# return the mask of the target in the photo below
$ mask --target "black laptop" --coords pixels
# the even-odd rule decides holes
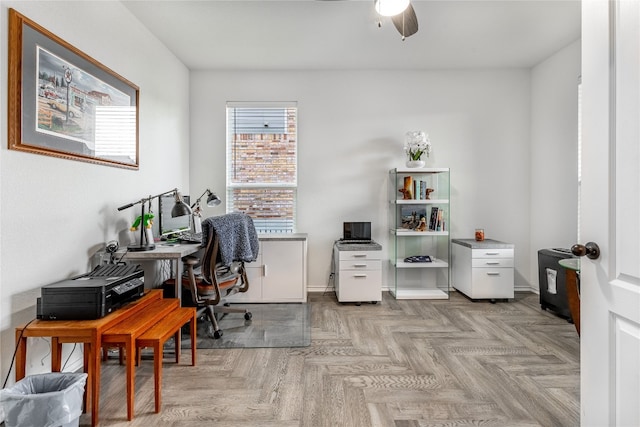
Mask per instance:
[[[348,243],[365,244],[372,242],[371,235],[371,222],[343,222],[343,238],[340,240],[344,243]]]

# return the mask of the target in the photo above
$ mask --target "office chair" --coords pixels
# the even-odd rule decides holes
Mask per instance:
[[[224,334],[219,327],[216,314],[243,313],[245,320],[251,320],[252,314],[247,309],[231,307],[222,299],[238,292],[246,292],[250,286],[246,273],[244,263],[253,261],[257,259],[259,245],[256,231],[252,220],[248,215],[241,213],[232,213],[206,219],[202,222],[204,250],[201,257],[188,256],[182,259],[185,265],[186,279],[182,282],[188,286],[194,303],[198,308],[197,313],[198,317],[205,313],[211,323],[213,330],[213,337],[217,339]],[[196,272],[199,266],[200,273]]]

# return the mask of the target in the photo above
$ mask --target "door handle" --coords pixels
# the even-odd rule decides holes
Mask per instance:
[[[599,258],[600,254],[600,248],[595,242],[589,242],[584,245],[579,244],[575,244],[571,247],[571,251],[574,255],[579,256],[586,256],[590,259],[594,260]]]

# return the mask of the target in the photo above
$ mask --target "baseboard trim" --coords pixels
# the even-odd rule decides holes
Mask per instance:
[[[318,286],[310,286],[307,288],[307,292],[321,293],[324,292],[333,292],[335,291],[333,286],[326,286],[322,287]],[[517,286],[513,288],[515,292],[531,292],[539,295],[539,289],[528,286]],[[390,291],[390,287],[386,286],[382,286],[382,291]],[[452,286],[451,291],[456,291]]]

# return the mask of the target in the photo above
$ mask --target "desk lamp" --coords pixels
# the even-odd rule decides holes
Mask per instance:
[[[219,205],[221,201],[217,195],[209,190],[207,188],[191,207],[192,210],[195,206],[198,211],[200,207],[200,202],[203,197],[207,194],[208,194],[207,200],[206,202],[207,206],[212,207]]]
[[[201,211],[200,202],[203,197],[208,194],[207,200],[206,202],[207,206],[212,207],[219,205],[221,201],[217,195],[208,189],[207,188],[191,207],[193,210],[193,222],[194,232],[199,233],[202,231],[201,226]]]
[[[146,251],[155,249],[155,243],[147,241],[146,237],[144,221],[145,213],[145,203],[149,202],[149,207],[152,200],[159,197],[173,193],[175,200],[175,204],[172,209],[171,214],[173,218],[191,214],[192,212],[191,208],[183,202],[182,197],[177,188],[164,192],[154,196],[150,196],[117,208],[119,212],[141,203],[141,215],[142,223],[140,226],[140,240],[138,245],[131,245],[126,248],[130,251]]]

